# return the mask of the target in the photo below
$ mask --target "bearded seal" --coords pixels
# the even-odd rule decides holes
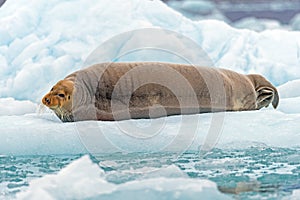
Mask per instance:
[[[42,103],[54,111],[57,116],[64,122],[69,122],[87,120],[102,120],[109,121],[146,118],[154,118],[172,115],[227,111],[236,111],[257,110],[268,106],[272,103],[274,108],[278,107],[279,99],[278,92],[274,86],[262,76],[257,74],[244,75],[230,70],[210,67],[200,67],[191,65],[155,62],[130,62],[126,63],[106,63],[96,64],[87,68],[77,71],[69,75],[64,79],[59,81],[42,99]]]

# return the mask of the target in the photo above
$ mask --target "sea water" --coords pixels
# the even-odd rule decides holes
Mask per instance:
[[[300,149],[294,148],[276,148],[264,146],[254,146],[237,149],[220,149],[216,148],[204,156],[200,157],[197,151],[186,152],[179,156],[170,153],[148,154],[141,153],[119,154],[118,153],[106,155],[91,156],[92,161],[98,165],[105,173],[105,179],[109,182],[117,185],[132,181],[141,181],[150,177],[157,177],[164,176],[170,178],[184,176],[194,179],[207,179],[216,183],[219,191],[220,191],[230,198],[237,199],[282,199],[291,197],[292,193],[300,188]],[[34,180],[49,174],[56,174],[63,168],[83,155],[62,155],[32,156],[8,156],[2,155],[0,158],[0,199],[14,199],[17,193],[28,190],[30,181]],[[195,198],[185,197],[188,199],[197,199]]]

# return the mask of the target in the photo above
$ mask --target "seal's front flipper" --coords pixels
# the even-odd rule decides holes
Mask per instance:
[[[272,102],[273,107],[276,109],[278,105],[279,101],[279,98],[277,90],[275,88],[266,86],[264,86],[256,89],[257,93],[257,97],[256,101],[257,105],[257,108],[260,109],[263,107],[268,107]]]

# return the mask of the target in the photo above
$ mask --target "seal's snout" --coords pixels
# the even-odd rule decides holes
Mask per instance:
[[[50,108],[54,106],[53,103],[54,103],[53,100],[53,96],[51,101],[51,95],[49,93],[47,94],[43,97],[42,102],[43,104]]]

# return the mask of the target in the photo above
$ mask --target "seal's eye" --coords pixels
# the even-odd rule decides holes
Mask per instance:
[[[63,94],[58,94],[58,96],[64,98],[66,96]]]

